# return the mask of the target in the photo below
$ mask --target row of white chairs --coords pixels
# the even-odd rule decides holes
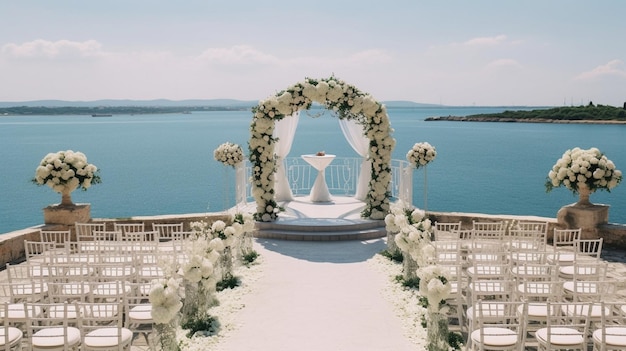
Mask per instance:
[[[588,316],[592,308],[591,304],[582,302],[547,302],[544,308],[551,312],[546,315],[544,323],[533,332],[538,350],[576,350],[587,351],[590,345],[597,351],[626,349],[626,310],[622,303],[606,302],[600,302],[601,318],[595,322]],[[471,350],[524,350],[527,346],[527,337],[528,327],[534,322],[529,317],[532,304],[528,302],[490,301],[479,300],[473,312],[474,327],[469,331],[468,342]]]
[[[117,291],[111,291],[110,296],[96,301],[88,301],[80,299],[67,299],[63,301],[47,300],[42,301],[4,302],[0,311],[0,318],[3,322],[5,334],[12,336],[4,341],[19,350],[23,343],[31,350],[67,350],[74,349],[89,350],[128,350],[135,333],[144,333],[152,329],[151,306],[146,296],[141,295],[139,287],[135,287],[132,283],[121,283]],[[18,336],[21,340],[25,333],[26,338],[21,343],[17,342]],[[0,347],[3,338],[0,334]]]

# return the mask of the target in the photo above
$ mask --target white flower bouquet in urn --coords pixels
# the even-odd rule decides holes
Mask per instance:
[[[88,163],[86,155],[81,152],[75,152],[71,150],[60,151],[46,155],[41,161],[35,172],[35,177],[31,180],[38,185],[46,185],[55,191],[62,194],[62,198],[61,205],[72,205],[70,193],[78,188],[86,190],[93,184],[101,183],[98,168],[94,165]]]
[[[615,164],[610,160],[597,148],[591,148],[587,150],[576,147],[566,151],[549,172],[545,185],[547,192],[562,186],[581,196],[579,203],[584,204],[589,204],[588,198],[590,193],[600,190],[604,190],[609,192],[621,182],[622,178],[622,172],[616,168]]]

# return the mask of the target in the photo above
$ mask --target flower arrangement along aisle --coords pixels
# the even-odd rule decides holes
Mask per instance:
[[[460,343],[461,337],[457,334],[452,335],[448,329],[448,317],[449,307],[446,301],[451,292],[450,271],[443,266],[435,265],[436,250],[431,241],[432,231],[431,221],[426,216],[425,212],[419,209],[412,208],[401,202],[396,202],[391,208],[391,213],[385,217],[386,228],[389,234],[388,240],[393,240],[397,248],[402,252],[403,260],[403,284],[408,287],[413,288],[417,287],[420,296],[419,304],[427,310],[426,317],[423,323],[427,330],[429,351],[440,351],[453,349],[460,349]]]
[[[425,166],[431,162],[436,158],[437,154],[436,150],[433,146],[426,142],[414,144],[412,148],[408,151],[406,157],[407,161],[413,165],[418,169]]]
[[[426,142],[414,144],[412,148],[407,152],[406,158],[409,163],[413,165],[417,169],[424,168],[424,186],[423,190],[424,198],[424,210],[427,210],[427,197],[428,199],[427,190],[427,177],[426,166],[436,158],[437,154],[436,150],[433,146]]]
[[[391,172],[391,159],[395,141],[391,136],[392,131],[385,106],[374,100],[371,96],[360,91],[356,88],[334,77],[323,79],[307,79],[290,87],[263,101],[253,108],[253,119],[251,125],[251,137],[249,143],[249,159],[252,165],[252,178],[253,194],[257,207],[255,215],[256,220],[267,222],[276,220],[280,210],[275,199],[275,186],[276,158],[274,151],[276,140],[273,136],[275,122],[302,110],[309,109],[314,101],[337,113],[340,119],[353,119],[363,126],[365,135],[369,140],[368,158],[371,162],[371,179],[365,201],[367,205],[360,215],[372,219],[383,219],[389,211]]]
[[[587,150],[576,147],[565,152],[552,168],[549,173],[545,185],[547,193],[558,187],[563,186],[580,196],[578,205],[592,205],[589,201],[589,195],[597,190],[605,190],[609,192],[619,184],[622,180],[622,172],[616,169],[615,164],[610,160],[597,148],[592,148]]]
[[[94,165],[88,163],[86,155],[80,152],[75,152],[70,150],[47,154],[41,161],[35,172],[35,177],[31,180],[38,185],[46,185],[62,195],[61,206],[69,206],[73,205],[71,198],[71,192],[79,188],[86,191],[91,185],[101,183],[98,168]]]
[[[227,166],[235,167],[244,160],[244,156],[242,148],[238,145],[230,142],[226,142],[218,146],[214,151],[214,159],[222,163]]]
[[[190,344],[189,340],[176,340],[179,328],[187,330],[186,337],[189,338],[210,336],[216,332],[219,326],[218,319],[210,314],[210,309],[218,304],[215,294],[226,269],[230,269],[228,274],[233,275],[231,248],[235,247],[243,251],[252,252],[251,241],[242,240],[254,230],[254,221],[251,214],[232,214],[228,222],[218,220],[210,224],[203,222],[191,223],[192,235],[184,241],[183,251],[177,255],[161,257],[160,265],[166,278],[153,281],[150,295],[156,334],[149,340],[153,349],[165,351],[176,350],[181,343]],[[228,256],[229,263],[224,263],[224,256]]]

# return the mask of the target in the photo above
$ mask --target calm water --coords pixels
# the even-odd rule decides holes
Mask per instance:
[[[100,168],[103,181],[86,192],[76,191],[72,194],[74,202],[91,202],[93,217],[126,217],[137,215],[196,213],[219,211],[232,205],[235,196],[226,189],[233,186],[234,172],[213,160],[212,152],[219,144],[229,141],[245,146],[249,137],[250,112],[207,112],[190,114],[115,116],[108,118],[77,116],[0,117],[0,154],[4,162],[0,174],[0,234],[43,223],[42,207],[60,202],[60,196],[47,187],[37,187],[30,182],[37,164],[47,153],[70,149],[82,151]],[[397,144],[393,158],[404,160],[407,150],[416,142],[426,141],[437,147],[438,157],[427,169],[428,210],[507,214],[533,215],[555,217],[559,207],[577,201],[566,189],[557,189],[546,195],[543,185],[548,171],[565,150],[574,147],[598,147],[614,161],[619,169],[626,171],[626,125],[580,125],[444,122],[423,122],[427,116],[463,115],[485,112],[497,112],[505,108],[436,108],[390,109],[389,113]],[[317,118],[301,115],[290,157],[322,150],[345,157],[356,157],[343,136],[335,118],[327,114]],[[610,222],[626,223],[626,183],[610,193],[601,192],[591,195],[592,202],[610,204]],[[424,171],[420,170],[414,174],[414,205],[423,207]]]

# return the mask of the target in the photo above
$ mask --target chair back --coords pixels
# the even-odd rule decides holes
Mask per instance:
[[[495,222],[483,222],[473,221],[472,232],[472,239],[478,239],[501,240],[504,238],[505,230],[505,225],[503,221]]]
[[[122,234],[136,232],[144,232],[145,230],[145,226],[143,222],[139,223],[114,223],[114,230],[122,232]]]
[[[598,239],[579,239],[576,243],[576,247],[575,251],[576,255],[576,260],[584,259],[599,260],[601,256],[603,244],[603,237]]]
[[[553,232],[553,240],[552,244],[555,250],[565,249],[568,250],[574,250],[576,246],[576,242],[580,239],[581,229],[559,229],[555,228]]]
[[[76,241],[90,241],[94,240],[93,237],[93,231],[106,231],[106,223],[83,223],[75,222],[76,236]]]
[[[435,241],[442,240],[459,240],[459,234],[458,232],[461,228],[461,221],[458,222],[450,222],[446,223],[442,222],[435,222],[433,229],[434,239]]]
[[[18,328],[10,326],[11,321],[10,319],[11,309],[16,307],[9,306],[11,305],[7,302],[3,302],[0,308],[0,321],[2,321],[2,326],[0,326],[0,350],[6,351],[17,350],[21,350],[21,345],[23,337],[23,332]]]
[[[153,229],[158,233],[158,241],[168,241],[173,240],[173,233],[178,232],[183,232],[183,222],[180,223],[170,224],[156,223],[152,225]]]

